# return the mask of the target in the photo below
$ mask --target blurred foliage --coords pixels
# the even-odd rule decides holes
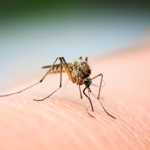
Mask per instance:
[[[150,10],[150,0],[135,0],[137,1],[129,0],[124,1],[112,0],[103,1],[99,0],[99,1],[94,0],[90,1],[86,0],[75,1],[69,0],[53,1],[49,0],[1,0],[0,3],[0,16],[8,16],[15,15],[21,13],[28,13],[37,11],[38,12],[47,10],[50,11],[57,11],[58,13],[60,12],[69,10],[69,11],[74,8],[76,11],[80,6],[80,8],[87,9],[105,9],[106,6],[109,6],[110,8],[115,6],[117,8],[130,8],[137,9],[135,8],[146,10]]]

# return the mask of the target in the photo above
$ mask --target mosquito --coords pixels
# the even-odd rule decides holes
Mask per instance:
[[[50,97],[53,94],[59,89],[62,87],[62,73],[65,72],[66,72],[69,78],[72,82],[72,83],[76,83],[79,87],[79,89],[80,97],[82,101],[86,111],[91,117],[94,117],[88,110],[82,98],[82,94],[80,86],[84,84],[85,86],[84,90],[83,88],[83,93],[88,99],[90,103],[92,111],[94,111],[93,105],[91,100],[90,97],[90,91],[91,93],[90,85],[96,86],[93,83],[92,85],[92,80],[98,77],[101,77],[100,82],[97,99],[105,112],[111,117],[115,119],[117,119],[109,113],[108,112],[103,105],[99,99],[100,97],[100,93],[102,85],[103,78],[103,74],[99,74],[95,76],[92,78],[90,78],[91,73],[91,69],[88,63],[88,57],[85,57],[85,60],[82,59],[82,57],[81,55],[78,59],[74,59],[74,62],[72,63],[67,63],[64,57],[57,57],[53,64],[51,65],[41,67],[43,68],[47,68],[49,69],[47,72],[40,81],[24,89],[17,92],[4,95],[0,95],[0,97],[4,97],[20,93],[42,82],[48,74],[53,74],[60,73],[60,84],[58,88],[49,95],[46,97],[42,99],[34,99],[32,100],[39,101],[43,101]],[[55,64],[59,58],[60,64]],[[85,92],[85,90],[88,90],[88,96]]]

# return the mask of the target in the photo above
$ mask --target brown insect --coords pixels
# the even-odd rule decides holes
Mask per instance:
[[[48,74],[53,74],[60,73],[60,84],[58,88],[52,93],[46,97],[42,99],[33,99],[37,101],[42,101],[48,98],[53,94],[60,88],[62,87],[62,73],[65,72],[66,72],[69,78],[72,82],[77,84],[79,86],[80,96],[81,98],[86,111],[91,117],[95,117],[92,115],[91,115],[87,109],[85,104],[82,98],[82,95],[80,85],[85,84],[85,89],[84,87],[83,93],[88,99],[89,100],[91,105],[92,111],[94,111],[91,99],[90,98],[90,91],[91,93],[90,85],[94,85],[92,84],[92,80],[100,76],[101,77],[98,94],[97,100],[98,99],[102,107],[107,114],[113,118],[116,119],[115,117],[108,113],[106,109],[104,107],[99,99],[100,95],[101,88],[103,79],[103,74],[99,74],[96,76],[92,78],[90,78],[91,73],[91,69],[88,63],[88,57],[85,58],[85,60],[82,60],[82,56],[81,56],[77,59],[75,59],[73,63],[66,63],[64,57],[57,57],[53,64],[54,65],[45,66],[41,68],[49,68],[49,69],[42,79],[38,82],[20,91],[13,93],[5,95],[0,95],[0,97],[3,97],[12,95],[20,93],[42,82]],[[58,59],[60,60],[60,64],[55,64]],[[85,92],[86,88],[88,91],[88,96]]]

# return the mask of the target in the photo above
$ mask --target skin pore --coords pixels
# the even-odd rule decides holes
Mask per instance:
[[[138,149],[143,150],[150,150],[150,79],[150,74],[150,45],[145,46],[140,46],[134,47],[129,50],[101,57],[96,57],[96,59],[90,62],[90,56],[89,61],[92,71],[91,77],[103,73],[104,76],[105,86],[102,87],[100,99],[106,110],[112,115],[116,117],[116,120],[107,115],[103,110],[97,99],[98,89],[97,87],[91,85],[90,88],[92,92],[90,96],[94,108],[94,112],[92,112],[88,99],[83,95],[83,99],[89,111],[95,118],[90,117],[85,110],[80,98],[79,87],[69,81],[66,74],[62,74],[63,85],[62,83],[62,88],[49,98],[41,102],[33,101],[34,98],[44,98],[55,90],[59,85],[59,75],[48,75],[41,85],[40,84],[20,94],[7,97],[0,97],[0,150],[6,150],[10,149],[19,150],[35,149],[37,150],[50,149],[81,150],[79,149],[100,150],[100,149],[107,150],[134,150]],[[41,77],[35,77],[35,79],[23,84],[8,91],[8,93],[17,91],[38,81]],[[100,78],[96,78],[92,83],[99,86]],[[84,85],[80,87],[83,92]]]

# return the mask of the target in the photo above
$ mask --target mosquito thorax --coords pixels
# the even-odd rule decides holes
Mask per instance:
[[[87,88],[88,87],[91,85],[92,81],[90,78],[91,77],[88,77],[83,80],[83,81]]]

